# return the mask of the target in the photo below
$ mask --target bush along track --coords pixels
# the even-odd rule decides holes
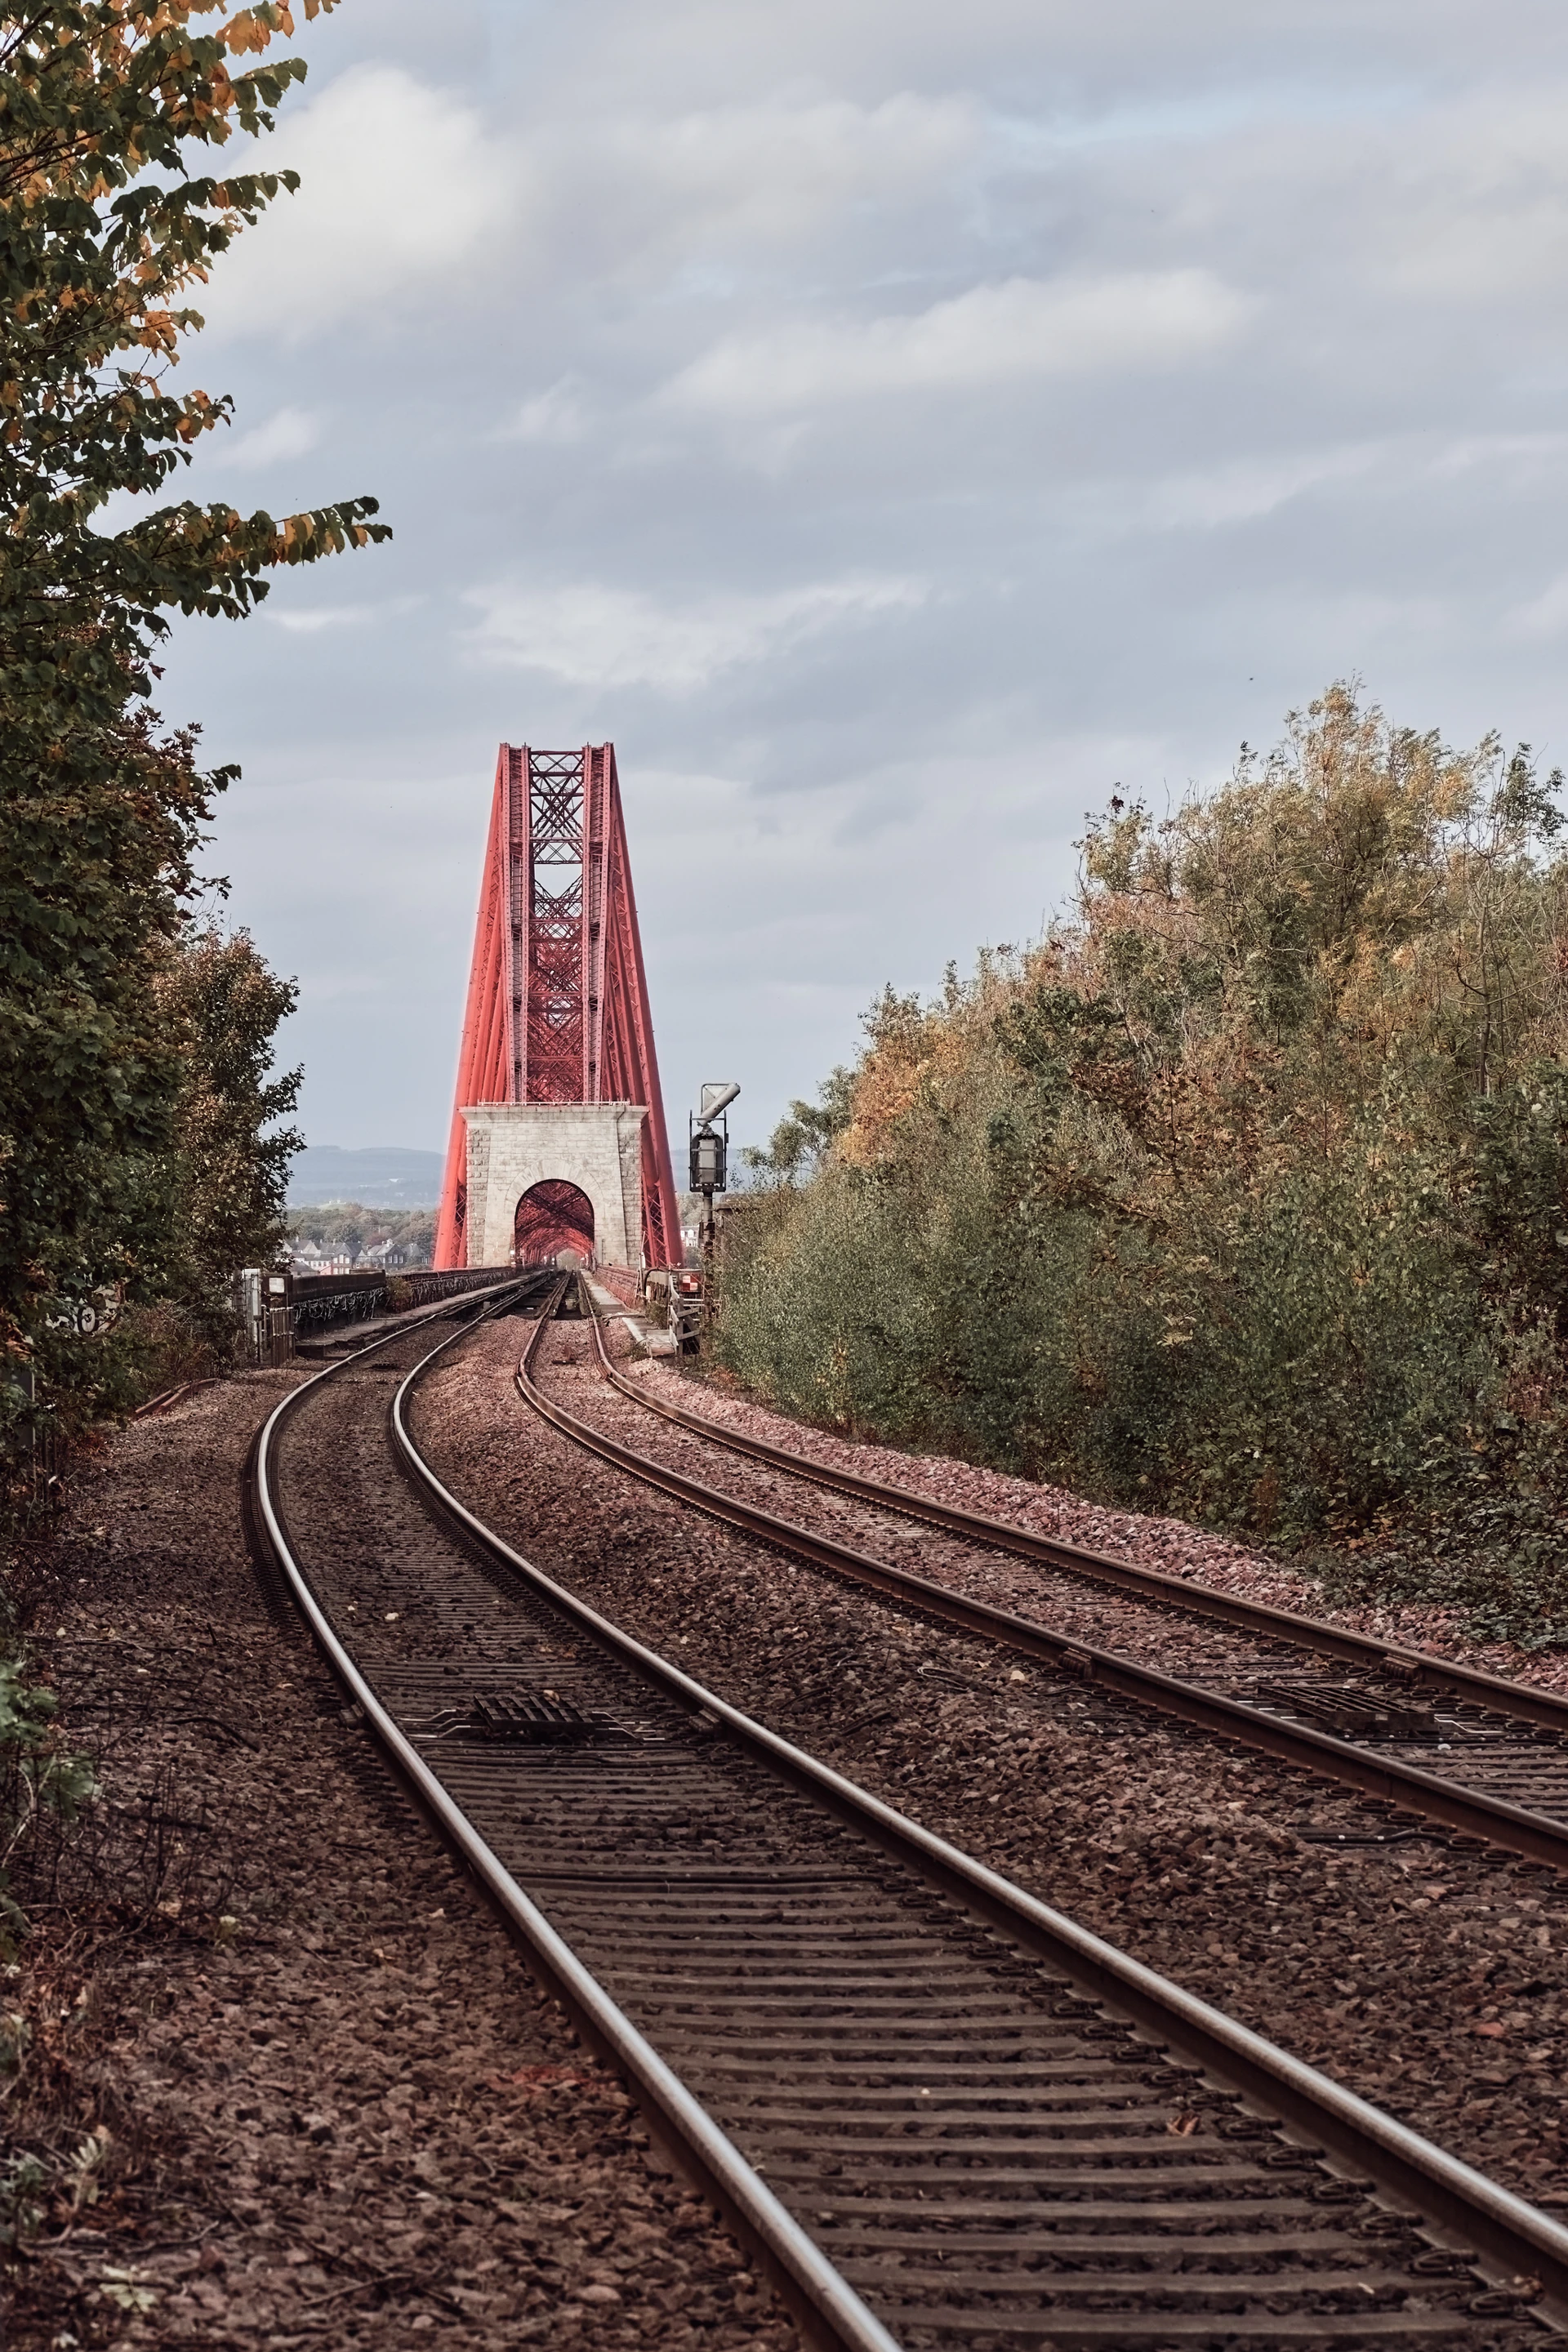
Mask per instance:
[[[1562,1507],[1568,1405],[1563,1355],[1568,1283],[1568,879],[1556,778],[1490,739],[1466,753],[1394,726],[1342,686],[1291,722],[1280,748],[1160,822],[1117,800],[1085,839],[1079,897],[1033,950],[994,953],[930,1004],[888,993],[870,1012],[864,1053],[781,1125],[727,1228],[717,1356],[759,1396],[822,1426],[1054,1478],[1110,1505],[1173,1512],[1288,1550],[1352,1601],[1423,1600],[1458,1611],[1479,1637],[1544,1645],[1568,1640],[1568,1522]]]

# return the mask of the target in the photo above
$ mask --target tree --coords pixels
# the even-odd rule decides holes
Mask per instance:
[[[300,1070],[271,1076],[275,1031],[298,1001],[298,989],[271,971],[245,929],[225,937],[211,925],[186,932],[165,960],[154,991],[160,1025],[181,1043],[182,1076],[167,1152],[154,1161],[154,1180],[169,1222],[168,1286],[192,1314],[221,1330],[227,1313],[222,1294],[229,1277],[241,1265],[273,1263],[285,1240],[288,1164],[303,1141],[296,1130],[275,1124],[296,1106]]]
[[[786,1115],[775,1127],[765,1150],[747,1146],[741,1154],[742,1165],[754,1184],[792,1184],[815,1172],[853,1115],[855,1073],[839,1066],[819,1087],[816,1104],[793,1099]]]
[[[361,497],[279,520],[222,503],[163,505],[115,530],[102,527],[110,498],[155,496],[232,409],[228,398],[170,388],[181,342],[203,324],[187,299],[241,229],[296,180],[291,173],[202,174],[192,164],[240,132],[263,133],[304,65],[292,58],[236,68],[294,29],[288,6],[264,4],[224,16],[215,0],[46,0],[0,19],[0,1349],[15,1375],[0,1391],[0,1412],[12,1429],[30,1419],[37,1373],[62,1415],[90,1408],[93,1381],[47,1333],[50,1303],[119,1280],[146,1293],[163,1261],[146,1169],[172,1146],[180,1075],[178,1045],[160,1023],[157,986],[192,890],[199,829],[235,771],[198,772],[190,732],[163,736],[147,701],[169,611],[240,618],[267,593],[266,572],[387,537],[372,499]],[[310,17],[334,0],[304,0]]]
[[[964,1452],[1142,1507],[1171,1507],[1289,1543],[1345,1545],[1357,1591],[1459,1601],[1489,1633],[1568,1641],[1568,869],[1556,800],[1563,781],[1490,735],[1468,751],[1401,727],[1341,685],[1290,721],[1279,748],[1159,821],[1119,797],[1087,838],[1078,902],[1025,957],[983,959],[973,981],[929,1005],[888,992],[872,1010],[844,1122],[803,1182],[775,1181],[730,1248],[718,1341],[722,1359],[765,1394],[843,1427]],[[805,1155],[787,1122],[773,1173],[788,1179]]]

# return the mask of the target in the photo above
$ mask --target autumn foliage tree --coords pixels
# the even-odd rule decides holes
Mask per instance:
[[[233,770],[201,771],[191,733],[165,734],[149,708],[154,655],[172,612],[240,619],[267,593],[268,572],[384,538],[373,499],[356,498],[285,518],[163,496],[203,437],[228,422],[230,401],[175,382],[182,346],[202,325],[195,298],[237,234],[295,181],[292,174],[216,168],[235,134],[264,133],[303,64],[267,54],[293,21],[280,4],[226,12],[213,0],[46,0],[0,17],[0,1411],[16,1444],[43,1409],[67,1420],[92,1406],[94,1371],[50,1329],[56,1303],[120,1282],[132,1297],[159,1294],[170,1248],[147,1173],[173,1148],[181,1044],[163,1018],[158,986],[192,889],[199,832]],[[132,520],[111,523],[105,509],[128,495],[141,503]],[[333,0],[304,0],[310,17]]]
[[[721,1342],[738,1370],[798,1409],[1305,1546],[1328,1545],[1378,1588],[1459,1596],[1491,1627],[1568,1640],[1568,1520],[1558,1506],[1568,1456],[1568,882],[1553,778],[1491,738],[1465,753],[1405,729],[1340,687],[1291,723],[1282,745],[1162,821],[1118,799],[1088,835],[1077,904],[1026,956],[993,958],[931,1005],[888,994],[873,1010],[858,1067],[829,1087],[830,1149],[809,1183],[788,1182],[802,1122],[787,1122],[732,1261]]]

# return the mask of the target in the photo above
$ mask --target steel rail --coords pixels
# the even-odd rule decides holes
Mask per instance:
[[[408,1391],[442,1350],[438,1349],[410,1372],[393,1397],[392,1432],[405,1463],[436,1504],[492,1562],[532,1590],[651,1684],[733,1738],[738,1745],[948,1895],[1000,1927],[1074,1983],[1165,2047],[1175,2046],[1221,2084],[1322,2147],[1337,2164],[1371,2179],[1390,2197],[1497,2264],[1506,2281],[1539,2280],[1542,2292],[1538,2308],[1560,2328],[1568,2326],[1568,2228],[1340,2084],[1043,1903],[736,1708],[605,1617],[517,1552],[459,1500],[424,1459],[407,1429],[405,1407]],[[542,1315],[523,1353],[520,1381],[548,1327]]]
[[[1236,1700],[959,1592],[798,1526],[638,1453],[574,1415],[543,1392],[532,1378],[531,1360],[544,1326],[542,1320],[516,1370],[516,1386],[531,1408],[574,1442],[676,1498],[811,1565],[871,1590],[942,1623],[1041,1661],[1231,1741],[1568,1873],[1568,1823]]]
[[[335,1633],[289,1543],[272,1494],[273,1448],[278,1430],[311,1388],[407,1334],[407,1326],[318,1373],[279,1404],[259,1433],[253,1474],[256,1503],[268,1542],[321,1651],[399,1771],[510,1925],[523,1939],[591,2038],[626,2073],[655,2126],[676,2147],[757,2249],[817,2340],[837,2352],[900,2352],[899,2345],[528,1896],[383,1706]],[[412,1446],[403,1418],[404,1399],[416,1377],[468,1332],[463,1328],[442,1341],[403,1380],[393,1399],[392,1420],[396,1444],[416,1471],[468,1528],[497,1549],[504,1549],[445,1493]],[[452,1311],[449,1303],[430,1317],[437,1321]],[[549,1304],[556,1304],[566,1285],[563,1279]],[[508,1565],[525,1566],[508,1553]]]
[[[1110,1585],[1220,1622],[1259,1633],[1373,1670],[1389,1670],[1529,1722],[1568,1734],[1568,1697],[1471,1667],[1407,1645],[1385,1642],[1304,1615],[1187,1582],[1184,1579],[924,1496],[913,1490],[817,1462],[741,1433],[649,1393],[617,1370],[604,1343],[603,1322],[617,1318],[595,1307],[595,1324],[602,1370],[613,1386],[644,1409],[712,1443],[798,1477],[935,1527],[980,1545]]]

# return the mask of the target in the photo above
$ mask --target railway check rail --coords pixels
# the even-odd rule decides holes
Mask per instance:
[[[470,1328],[471,1308],[437,1314],[326,1369],[279,1405],[257,1443],[250,1506],[269,1558],[384,1748],[595,2042],[625,2070],[652,2124],[752,2245],[818,2344],[855,2347],[1366,2345],[1526,2346],[1568,2315],[1568,2231],[1336,2084],[1014,1886],[746,1717],[531,1567],[440,1484],[409,1431],[409,1392]],[[536,1285],[515,1301],[546,1310],[559,1294]]]

